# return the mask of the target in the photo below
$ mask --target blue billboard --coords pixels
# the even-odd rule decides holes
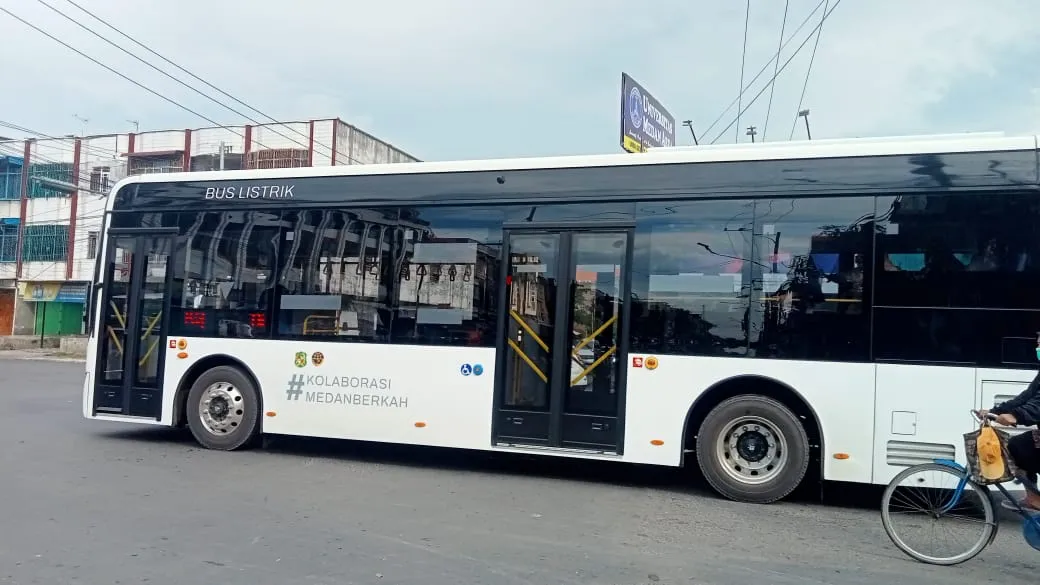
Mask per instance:
[[[643,152],[648,147],[669,147],[675,145],[675,121],[673,116],[642,86],[627,74],[622,72],[621,145],[627,152]]]

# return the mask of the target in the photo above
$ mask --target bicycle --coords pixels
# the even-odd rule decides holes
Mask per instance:
[[[882,498],[882,522],[886,533],[892,542],[907,555],[921,562],[938,565],[955,565],[972,559],[994,541],[998,532],[1000,519],[995,509],[994,500],[988,486],[972,481],[970,469],[951,459],[936,459],[931,462],[910,467],[897,474],[888,485]],[[956,481],[951,493],[947,490],[948,500],[940,493],[938,498],[926,496],[911,499],[904,498],[908,504],[917,505],[913,502],[924,502],[930,506],[923,512],[936,523],[944,517],[958,518],[950,513],[962,502],[974,501],[981,507],[980,515],[963,518],[981,525],[981,533],[978,540],[964,551],[950,556],[936,556],[924,553],[909,545],[901,533],[897,533],[893,514],[890,509],[898,490],[909,477],[924,472],[936,472],[940,476],[948,476]],[[1010,505],[1010,509],[1023,518],[1023,535],[1028,544],[1040,551],[1040,512],[1025,510],[1001,483],[995,483],[995,487]],[[1021,485],[1034,494],[1040,495],[1037,485],[1022,476],[1010,481]],[[931,492],[940,490],[934,487],[938,482],[930,481],[925,489]],[[994,420],[996,416],[989,414],[987,418]],[[969,490],[977,495],[970,498]],[[972,412],[978,420],[978,411]]]

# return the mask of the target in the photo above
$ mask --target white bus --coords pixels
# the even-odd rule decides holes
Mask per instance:
[[[267,433],[603,460],[661,466],[698,466],[719,495],[760,504],[784,498],[805,480],[885,484],[906,464],[962,455],[962,434],[971,424],[969,411],[1018,393],[1038,369],[1034,344],[1040,325],[1040,198],[1036,140],[1032,136],[962,135],[662,149],[639,154],[139,175],[116,184],[108,204],[89,318],[90,338],[82,411],[89,419],[188,427],[202,446],[225,451],[245,447]]]

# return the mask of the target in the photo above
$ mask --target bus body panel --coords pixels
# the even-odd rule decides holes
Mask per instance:
[[[873,483],[886,483],[907,465],[926,463],[938,458],[953,459],[964,462],[963,441],[959,440],[963,432],[970,430],[972,425],[970,410],[975,407],[975,368],[969,367],[898,364],[877,364],[877,397],[874,409],[875,426]]]
[[[185,359],[175,357],[183,350],[168,347],[166,378],[168,382],[164,396],[164,421],[171,410],[178,382],[196,361],[212,355],[251,356],[245,363],[259,383],[262,396],[264,431],[269,433],[475,449],[488,448],[494,386],[494,349],[409,346],[390,346],[379,344],[200,338],[177,338],[186,340]],[[463,364],[480,365],[481,375],[461,374]]]
[[[162,423],[171,424],[176,390],[184,376],[197,361],[216,355],[250,355],[249,368],[260,384],[264,414],[263,429],[267,433],[483,450],[493,449],[491,438],[495,352],[489,348],[456,348],[261,340],[229,340],[178,337],[186,342],[185,358],[179,358],[176,343],[169,343]],[[854,482],[871,481],[873,416],[862,416],[873,408],[873,365],[744,359],[716,359],[681,356],[630,354],[628,361],[628,390],[624,454],[610,459],[631,463],[676,466],[682,464],[686,416],[698,398],[715,384],[743,376],[756,376],[794,388],[812,407],[821,422],[822,440],[828,451],[849,453],[848,460],[824,459],[825,479]],[[657,358],[657,368],[633,367],[633,361]],[[463,376],[462,365],[468,365],[470,373]]]

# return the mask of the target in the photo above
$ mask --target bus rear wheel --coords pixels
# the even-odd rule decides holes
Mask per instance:
[[[239,369],[229,366],[218,366],[203,373],[193,384],[187,397],[187,415],[189,427],[197,442],[208,449],[229,451],[241,448],[252,442],[259,433],[260,419],[259,392],[250,379]]]
[[[808,436],[797,416],[783,404],[768,397],[753,395],[741,395],[726,400],[712,409],[699,428],[696,447],[698,464],[709,485],[719,494],[732,500],[751,503],[770,503],[784,498],[796,489],[806,475],[810,457]]]

